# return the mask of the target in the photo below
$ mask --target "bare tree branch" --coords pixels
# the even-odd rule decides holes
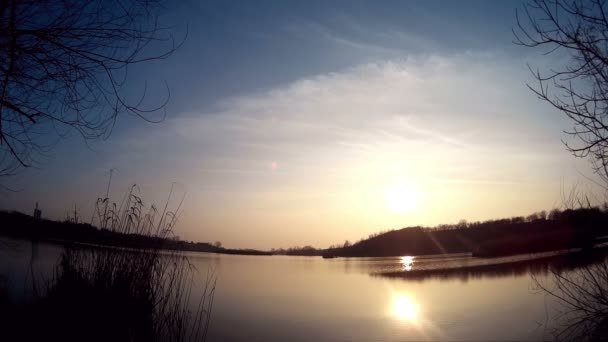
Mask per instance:
[[[577,157],[591,157],[595,171],[602,177],[608,177],[608,22],[606,15],[608,11],[606,0],[575,0],[571,1],[561,0],[532,0],[522,11],[516,11],[517,24],[513,31],[516,44],[533,48],[546,48],[545,54],[566,53],[571,59],[561,68],[544,73],[530,69],[537,83],[528,86],[538,97],[566,115],[574,124],[572,130],[565,133],[576,138],[577,144],[566,144],[567,149]]]
[[[60,127],[78,131],[85,140],[104,139],[110,135],[118,117],[123,114],[131,114],[151,122],[158,122],[164,118],[164,109],[170,96],[167,85],[166,97],[154,106],[145,106],[147,89],[143,89],[141,96],[134,100],[127,94],[128,66],[168,58],[184,41],[175,41],[170,28],[160,26],[158,21],[161,2],[152,0],[0,0],[0,176],[16,174],[21,168],[35,166],[37,157],[43,153],[50,137],[63,135],[55,128]]]

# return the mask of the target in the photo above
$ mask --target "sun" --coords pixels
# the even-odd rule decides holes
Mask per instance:
[[[412,211],[417,208],[419,200],[419,195],[416,189],[411,186],[407,186],[403,184],[399,184],[390,187],[386,189],[384,195],[386,203],[389,209],[396,213],[400,214],[405,213]]]

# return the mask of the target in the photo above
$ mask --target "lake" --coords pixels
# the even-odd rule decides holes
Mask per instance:
[[[516,268],[497,271],[478,271],[475,267],[554,256],[550,253],[490,259],[475,258],[468,255],[376,258],[344,258],[324,259],[320,257],[282,256],[248,256],[199,253],[187,253],[198,270],[196,278],[197,290],[202,289],[208,271],[218,277],[208,339],[213,341],[366,341],[449,340],[520,340],[524,341],[550,339],[547,329],[548,317],[557,307],[550,297],[536,291],[534,282],[526,268]],[[27,298],[33,290],[32,277],[40,283],[51,276],[53,267],[61,252],[61,246],[41,242],[35,249],[33,263],[31,242],[1,238],[0,243],[0,278],[3,286],[13,298]],[[448,269],[455,270],[471,266],[476,271],[447,273],[444,277],[439,270]],[[535,276],[543,282],[548,276],[544,271]]]

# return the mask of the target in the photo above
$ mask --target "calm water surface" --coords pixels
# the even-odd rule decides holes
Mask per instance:
[[[532,278],[525,272],[500,273],[500,275],[467,274],[448,277],[397,278],[381,276],[385,272],[401,271],[405,273],[422,269],[456,268],[462,266],[515,261],[532,256],[523,256],[495,259],[479,259],[464,255],[453,255],[446,257],[347,258],[325,259],[318,257],[262,256],[243,256],[200,253],[190,253],[191,259],[199,271],[197,278],[198,290],[202,288],[208,271],[213,271],[218,278],[208,341],[394,341],[417,340],[539,340],[550,338],[544,327],[547,322],[547,315],[555,306],[544,294],[535,293]],[[62,248],[51,244],[39,244],[31,267],[32,248],[30,242],[0,239],[0,286],[4,286],[14,298],[25,297],[32,288],[31,278],[43,279],[48,278]]]

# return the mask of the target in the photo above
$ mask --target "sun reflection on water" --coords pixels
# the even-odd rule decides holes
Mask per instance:
[[[410,296],[399,294],[394,296],[392,304],[392,314],[397,318],[401,320],[407,321],[411,323],[418,323],[418,315],[419,309],[417,304]]]
[[[404,256],[402,257],[401,258],[401,262],[403,270],[407,271],[411,271],[414,263],[414,257],[412,256]]]

